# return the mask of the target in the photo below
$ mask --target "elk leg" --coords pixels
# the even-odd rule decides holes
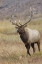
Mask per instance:
[[[27,55],[28,53],[31,57],[30,51],[29,53],[30,46],[31,45],[27,44],[25,46],[27,50]]]
[[[33,49],[33,53],[35,53],[35,50],[34,43],[32,43],[31,46]]]
[[[39,52],[40,50],[40,42],[37,42],[38,48]]]

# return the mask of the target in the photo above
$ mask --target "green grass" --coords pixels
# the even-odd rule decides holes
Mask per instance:
[[[34,54],[37,56],[42,56],[42,52],[40,52],[38,53]]]
[[[42,51],[40,52],[38,54],[38,52],[30,56],[33,57],[40,57],[38,56],[42,57]]]

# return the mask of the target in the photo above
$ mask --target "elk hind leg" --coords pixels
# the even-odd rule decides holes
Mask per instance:
[[[37,45],[38,45],[38,49],[40,52],[40,42],[38,40]]]

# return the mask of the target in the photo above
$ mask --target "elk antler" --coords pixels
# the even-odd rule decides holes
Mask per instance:
[[[30,19],[29,19],[30,20],[25,23],[25,24],[23,24],[23,26],[25,25],[31,21],[31,18],[32,18],[32,10],[31,11]],[[31,9],[31,8],[30,8]]]

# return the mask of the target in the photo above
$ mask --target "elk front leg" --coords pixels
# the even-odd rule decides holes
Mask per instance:
[[[33,49],[33,53],[35,53],[35,50],[34,43],[32,43],[31,46]]]
[[[31,57],[30,51],[29,53],[30,45],[31,44],[26,44],[25,46],[27,50],[27,55],[28,53]]]

